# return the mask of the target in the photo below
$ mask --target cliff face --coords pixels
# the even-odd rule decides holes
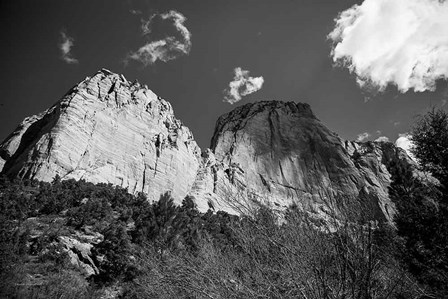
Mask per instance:
[[[91,78],[87,78],[72,89],[59,102],[42,114],[28,118],[0,145],[0,171],[10,176],[51,181],[56,174],[65,179],[83,179],[93,182],[105,182],[127,187],[131,193],[145,192],[150,200],[157,200],[162,193],[170,191],[178,203],[187,195],[194,197],[200,210],[205,211],[210,207],[235,213],[249,208],[261,202],[281,210],[293,204],[324,217],[332,211],[353,210],[354,206],[368,207],[367,217],[390,220],[394,210],[386,192],[391,179],[386,164],[392,159],[406,159],[406,154],[389,143],[359,143],[344,141],[324,126],[316,117],[307,104],[270,101],[244,105],[219,118],[210,148],[201,153],[188,128],[175,118],[170,104],[139,84],[129,82],[121,75],[102,70]]]
[[[332,211],[340,211],[345,208],[353,210],[353,205],[369,206],[369,217],[389,220],[393,212],[393,207],[387,195],[387,187],[390,183],[390,176],[384,162],[403,154],[391,144],[383,143],[367,143],[361,144],[345,141],[329,130],[316,118],[307,104],[278,102],[271,101],[244,105],[219,118],[211,145],[211,151],[206,154],[192,192],[195,197],[205,199],[213,206],[224,210],[244,209],[256,200],[270,205],[275,208],[282,209],[293,204],[313,212],[324,215]]]
[[[44,116],[46,112],[41,113],[41,114],[25,118],[19,125],[15,130],[15,131],[10,134],[2,144],[0,144],[0,173],[3,168],[6,161],[10,159],[17,150],[20,144],[23,135],[28,129],[32,124],[40,120]]]
[[[200,163],[200,151],[189,129],[175,118],[170,104],[157,96],[150,90],[137,83],[130,83],[121,75],[114,74],[103,69],[91,78],[87,78],[76,86],[60,101],[44,113],[35,117],[28,118],[0,146],[4,163],[3,172],[10,176],[51,181],[55,175],[59,175],[64,179],[83,179],[93,182],[105,182],[129,188],[130,192],[145,192],[151,200],[157,200],[162,192],[171,191],[174,197],[182,199],[190,189]]]

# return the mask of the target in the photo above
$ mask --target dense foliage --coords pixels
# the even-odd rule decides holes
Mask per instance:
[[[412,141],[414,144],[413,153],[418,160],[423,170],[428,172],[440,182],[439,188],[443,190],[446,196],[447,191],[443,189],[448,188],[448,113],[445,111],[440,109],[438,110],[433,110],[420,117],[414,126],[412,132]],[[445,196],[444,198],[445,204],[447,204]]]
[[[90,296],[96,297],[96,292],[105,286],[118,282],[131,282],[142,273],[142,268],[137,258],[144,250],[152,249],[156,255],[162,258],[169,252],[182,252],[186,254],[192,254],[198,251],[203,238],[213,236],[214,243],[224,247],[231,240],[228,225],[234,217],[222,212],[201,214],[197,210],[192,199],[186,198],[181,206],[175,205],[169,193],[162,195],[159,201],[151,204],[144,195],[133,196],[125,189],[104,184],[94,184],[83,181],[67,180],[61,181],[58,177],[51,183],[23,180],[10,181],[7,177],[0,177],[0,188],[1,284],[0,297],[41,298],[48,298],[50,293],[49,288],[55,288],[55,298],[76,298]],[[70,263],[71,258],[61,242],[61,237],[68,237],[81,240],[100,234],[101,242],[93,242],[91,253],[99,272],[86,279],[83,271]],[[54,277],[70,280],[70,284],[64,289],[59,288]]]
[[[414,144],[412,151],[419,163],[419,167],[422,172],[417,176],[414,169],[409,165],[404,163],[391,166],[393,182],[390,187],[390,194],[397,207],[397,212],[395,219],[399,240],[402,244],[400,257],[413,275],[424,285],[428,287],[436,298],[448,298],[448,292],[448,170],[448,114],[442,110],[433,110],[421,117],[414,126],[412,132],[412,140]]]
[[[372,298],[408,298],[418,296],[425,293],[402,268],[394,256],[393,233],[389,227],[375,223],[336,223],[326,226],[293,207],[282,218],[269,209],[261,207],[255,215],[239,217],[222,212],[199,213],[192,198],[185,198],[181,205],[176,205],[169,194],[163,194],[158,202],[150,203],[143,195],[132,196],[124,189],[103,184],[96,185],[82,181],[56,179],[51,183],[28,181],[11,181],[3,177],[0,182],[2,251],[1,272],[1,297],[22,298],[94,298],[115,293],[116,297],[131,298]],[[83,240],[82,236],[99,235],[103,238],[99,242],[92,242],[91,257],[99,271],[87,277],[84,271],[70,262],[71,257],[60,238],[67,237]],[[336,232],[332,229],[336,224],[339,228]]]

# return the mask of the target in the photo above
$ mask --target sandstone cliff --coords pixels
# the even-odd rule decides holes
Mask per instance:
[[[162,192],[171,191],[175,198],[183,198],[191,188],[200,162],[200,151],[189,129],[174,117],[171,105],[138,83],[131,83],[122,76],[103,69],[91,78],[87,78],[77,85],[52,107],[39,116],[28,118],[0,145],[0,155],[5,161],[2,172],[10,176],[51,181],[56,174],[65,179],[83,179],[93,182],[105,182],[129,188],[130,192],[145,192],[151,200],[157,200]]]
[[[405,158],[405,153],[388,143],[358,143],[345,141],[329,130],[317,119],[307,104],[271,101],[244,105],[219,118],[211,144],[211,150],[204,155],[204,161],[199,170],[197,179],[192,191],[193,196],[201,199],[217,209],[232,210],[244,209],[259,201],[275,208],[282,209],[293,204],[323,216],[332,211],[339,211],[344,208],[353,209],[353,205],[369,207],[368,217],[380,219],[390,219],[394,210],[387,194],[387,188],[390,183],[390,176],[385,163],[398,157]]]
[[[359,206],[367,207],[367,217],[390,220],[394,210],[386,192],[391,178],[386,166],[392,159],[407,159],[406,154],[389,143],[359,143],[342,140],[319,121],[307,104],[275,101],[259,102],[242,106],[219,118],[210,148],[201,152],[188,128],[175,118],[170,104],[157,96],[145,86],[127,81],[124,77],[103,69],[91,78],[87,78],[77,85],[52,107],[40,115],[27,118],[0,146],[0,171],[10,176],[51,181],[56,174],[64,179],[73,178],[96,182],[105,182],[127,187],[130,192],[145,192],[150,200],[157,200],[162,193],[170,191],[178,204],[187,195],[193,196],[202,212],[210,208],[234,213],[255,206],[260,202],[281,210],[293,204],[324,217],[333,211],[339,212],[345,209],[363,211]]]

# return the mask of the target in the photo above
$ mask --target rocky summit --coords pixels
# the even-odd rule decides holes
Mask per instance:
[[[271,101],[259,102],[239,107],[218,119],[210,148],[201,151],[188,128],[175,118],[171,105],[137,82],[130,83],[122,76],[103,69],[92,77],[88,77],[74,87],[50,109],[38,115],[26,118],[0,145],[0,171],[11,177],[26,178],[50,181],[57,175],[64,179],[83,179],[94,183],[103,182],[126,187],[132,193],[143,192],[152,200],[157,200],[162,193],[169,191],[179,204],[186,195],[194,198],[200,210],[214,209],[238,213],[259,203],[263,203],[280,210],[293,205],[323,216],[355,204],[368,205],[370,217],[391,220],[394,208],[386,192],[391,178],[386,165],[396,159],[410,162],[405,153],[390,143],[360,143],[343,140],[323,125],[307,104],[291,102]]]
[[[211,144],[211,149],[206,152],[192,191],[194,196],[226,210],[234,210],[248,208],[254,200],[281,210],[293,204],[322,216],[344,209],[353,210],[354,205],[369,206],[368,217],[390,220],[395,209],[389,199],[387,189],[390,183],[390,176],[387,165],[397,159],[412,163],[404,152],[390,143],[376,142],[359,143],[343,140],[323,125],[313,113],[308,104],[290,102],[266,101],[242,106],[219,118]]]
[[[64,179],[84,179],[95,183],[103,182],[126,187],[132,193],[145,192],[151,200],[158,199],[161,192],[170,191],[175,198],[182,198],[187,195],[193,184],[201,161],[199,149],[190,130],[175,118],[170,104],[156,95],[145,86],[127,81],[124,76],[103,69],[90,78],[88,77],[73,88],[55,105],[40,115],[25,119],[19,126],[0,146],[1,157],[5,160],[2,172],[9,176],[50,181],[57,175]]]

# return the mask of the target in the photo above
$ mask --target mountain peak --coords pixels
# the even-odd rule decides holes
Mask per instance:
[[[217,122],[211,144],[211,151],[207,157],[208,168],[202,172],[208,172],[214,179],[213,187],[205,191],[197,189],[196,196],[206,198],[222,209],[235,209],[235,205],[248,206],[255,200],[279,209],[283,209],[293,204],[306,210],[321,214],[331,213],[364,200],[371,201],[370,217],[378,219],[390,219],[393,209],[387,194],[389,179],[387,168],[383,163],[390,151],[384,151],[379,145],[373,150],[367,151],[360,145],[349,152],[344,142],[318,120],[307,103],[272,101],[264,101],[241,106],[220,117]]]
[[[262,111],[269,111],[281,109],[290,111],[292,113],[302,116],[315,118],[313,113],[309,104],[305,103],[290,101],[266,100],[268,101],[260,101],[252,103],[248,103],[236,108],[230,112],[220,117],[224,117],[227,115],[241,115],[245,117],[256,113]]]
[[[263,114],[269,116],[266,119],[266,123],[260,125],[260,130],[267,125],[273,126],[273,122],[284,121],[291,118],[297,120],[301,118],[317,120],[308,103],[289,102],[279,101],[271,100],[273,101],[262,101],[253,103],[249,103],[236,108],[228,113],[221,116],[217,121],[215,128],[215,132],[211,142],[211,149],[215,149],[218,136],[225,131],[237,131],[243,129],[248,123],[252,119]],[[278,117],[280,114],[286,116],[283,118]]]
[[[173,114],[172,106],[166,101],[156,95],[149,89],[147,85],[141,85],[136,79],[132,82],[127,80],[123,74],[119,74],[112,72],[108,69],[102,68],[92,76],[87,77],[72,88],[60,101],[62,102],[62,106],[66,106],[74,96],[79,95],[87,101],[98,101],[105,102],[120,108],[130,105],[134,105],[138,106],[143,110],[151,109],[151,102],[155,101],[159,101],[164,111]]]
[[[113,72],[108,69],[104,68],[102,68],[96,73],[101,73],[99,72],[106,74],[112,75],[117,74]]]
[[[28,119],[18,127],[14,133],[0,145],[0,152],[5,152],[3,170],[7,176],[51,181],[56,174],[65,179],[85,179],[92,182],[103,182],[126,187],[131,192],[145,192],[151,200],[157,200],[160,194],[170,190],[176,198],[184,198],[195,177],[200,158],[200,150],[193,138],[192,132],[175,117],[171,105],[155,94],[145,86],[127,81],[124,76],[102,69],[92,77],[88,77],[78,84],[51,108],[41,115]]]

